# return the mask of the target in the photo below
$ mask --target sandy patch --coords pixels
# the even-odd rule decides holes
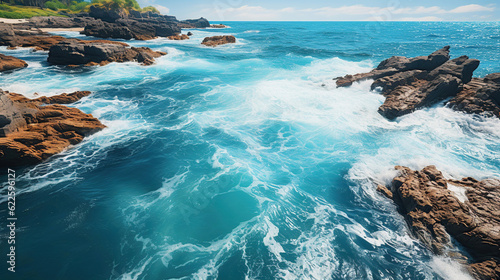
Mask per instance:
[[[47,32],[52,32],[69,31],[73,31],[80,32],[84,30],[84,28],[82,27],[76,27],[74,28],[40,28],[42,31]]]
[[[28,22],[28,19],[14,19],[0,18],[0,22],[14,24],[23,23]]]

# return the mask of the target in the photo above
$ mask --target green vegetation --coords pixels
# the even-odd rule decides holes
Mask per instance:
[[[146,7],[145,7],[141,10],[144,12],[146,12],[151,11],[151,12],[160,14],[160,11],[156,8],[152,6],[148,6]]]
[[[63,16],[58,13],[60,12],[73,13],[88,12],[89,6],[92,5],[105,8],[111,10],[120,9],[142,11],[149,11],[157,13],[160,13],[158,9],[152,6],[149,6],[142,9],[136,0],[92,0],[92,2],[88,2],[84,0],[7,0],[9,1],[0,0],[3,4],[0,4],[0,17],[7,18],[28,18],[36,16]]]
[[[92,4],[95,6],[107,8],[109,10],[115,10],[121,8],[128,10],[132,10],[131,9],[140,11],[141,9],[139,5],[136,0],[92,0]]]
[[[10,18],[14,19],[29,18],[37,16],[62,16],[55,11],[48,9],[43,9],[36,7],[31,7],[12,5],[4,4],[0,4],[0,18]]]

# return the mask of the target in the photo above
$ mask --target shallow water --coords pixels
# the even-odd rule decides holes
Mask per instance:
[[[10,74],[0,74],[0,88],[33,97],[32,93],[50,95],[77,90],[92,90],[93,94],[72,105],[100,119],[108,128],[87,138],[83,142],[37,166],[17,170],[17,279],[423,279],[471,279],[455,261],[432,255],[422,244],[412,238],[405,223],[393,204],[375,192],[374,182],[388,183],[395,174],[393,165],[404,165],[416,169],[433,163],[450,178],[472,176],[478,179],[500,176],[500,120],[462,114],[439,105],[390,121],[376,113],[385,98],[369,90],[369,81],[346,88],[336,88],[332,77],[367,71],[391,55],[415,56],[428,54],[449,44],[453,58],[465,54],[482,61],[474,76],[480,77],[500,70],[500,23],[407,23],[229,22],[230,29],[194,30],[192,39],[187,41],[152,40],[129,42],[135,46],[145,46],[170,53],[149,67],[127,63],[73,70],[47,65],[45,53],[1,48],[1,52],[27,60],[30,67]],[[231,33],[239,40],[236,44],[212,48],[199,45],[203,37]],[[0,247],[6,248],[7,228],[0,227]],[[5,199],[1,196],[0,217],[7,216]],[[2,268],[0,279],[11,279],[12,275]],[[78,33],[66,32],[65,36],[83,38]]]

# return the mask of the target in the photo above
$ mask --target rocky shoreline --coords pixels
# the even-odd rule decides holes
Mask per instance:
[[[453,247],[452,239],[456,241],[467,250],[472,257],[467,266],[476,279],[500,279],[500,179],[488,179],[480,181],[470,177],[459,180],[447,180],[435,166],[428,166],[420,171],[414,171],[407,167],[395,166],[399,173],[389,186],[378,185],[378,191],[394,201],[398,207],[399,211],[406,219],[414,235],[436,254],[446,254],[448,249]]]
[[[459,180],[447,180],[435,166],[428,166],[420,171],[415,171],[406,167],[396,166],[399,173],[388,186],[378,185],[377,190],[396,204],[400,212],[405,218],[414,236],[436,254],[449,254],[454,241],[458,242],[472,258],[451,256],[459,260],[466,260],[466,266],[476,279],[500,279],[500,179],[488,179],[480,181],[470,177]],[[381,93],[386,98],[383,104],[379,107],[378,112],[387,119],[392,120],[420,109],[442,103],[456,111],[500,118],[500,73],[493,73],[481,78],[472,78],[473,73],[479,65],[481,61],[464,56],[450,60],[450,47],[447,46],[429,55],[410,58],[399,56],[394,56],[381,62],[376,68],[367,73],[362,73],[335,78],[337,87],[347,87],[356,82],[372,79],[371,90]]]
[[[14,24],[0,22],[0,45],[13,49],[20,47],[31,48],[35,51],[48,51],[47,61],[53,65],[61,65],[69,67],[88,66],[102,66],[112,62],[120,62],[135,61],[145,66],[154,64],[156,58],[168,54],[145,47],[132,47],[123,42],[104,40],[90,40],[70,39],[60,36],[55,36],[43,31],[42,28],[55,28],[60,29],[83,28],[82,34],[103,38],[147,40],[159,37],[167,37],[172,40],[187,40],[193,33],[181,34],[181,28],[207,28],[212,26],[205,18],[180,21],[173,16],[161,15],[156,13],[122,9],[110,10],[90,5],[90,11],[67,17],[36,17]],[[105,127],[99,120],[74,108],[61,105],[74,102],[91,93],[83,91],[49,97],[42,97],[32,100],[26,98],[21,95],[0,90],[0,165],[14,167],[36,164],[65,149],[82,141],[84,137]],[[10,56],[0,54],[0,72],[7,72],[28,67],[26,61]],[[226,27],[220,24],[218,28]]]
[[[451,98],[446,104],[455,110],[471,113],[500,117],[500,73],[489,74],[483,78],[472,78],[473,73],[479,65],[480,61],[476,59],[469,59],[466,55],[450,60],[449,51],[451,47],[447,46],[427,56],[421,56],[413,58],[408,58],[400,56],[394,56],[381,62],[376,68],[369,72],[335,78],[337,87],[347,87],[356,82],[367,80],[374,80],[371,86],[372,90],[379,89],[382,95],[386,97],[385,101],[379,108],[379,113],[388,119],[392,120],[396,118],[410,113],[421,108],[432,106],[446,99]]]
[[[29,99],[21,95],[0,90],[0,167],[15,167],[31,165],[39,163],[53,155],[61,152],[70,146],[80,143],[85,137],[106,127],[100,121],[89,114],[84,113],[78,109],[65,106],[60,104],[70,104],[90,94],[88,91],[82,91],[50,97],[42,97],[35,99]]]
[[[467,267],[477,279],[500,279],[500,180],[490,179],[479,181],[469,177],[459,180],[448,180],[433,166],[429,166],[420,171],[414,171],[406,167],[396,166],[399,173],[388,186],[379,185],[378,190],[396,204],[415,236],[437,254],[446,254],[455,239],[472,256]],[[17,25],[0,23],[0,45],[11,48],[28,47],[48,52],[47,61],[51,64],[73,67],[84,66],[101,66],[113,62],[135,61],[144,65],[153,65],[156,58],[167,54],[144,47],[132,47],[125,43],[116,41],[68,39],[61,36],[52,36],[39,28],[84,28],[81,34],[103,38],[146,40],[163,37],[173,40],[187,40],[191,34],[181,34],[181,28],[227,28],[223,25],[212,25],[205,19],[178,21],[175,17],[146,12],[109,11],[93,7],[89,13],[67,18],[49,17],[34,18]],[[380,92],[386,99],[377,112],[391,121],[420,109],[441,103],[457,111],[500,118],[500,73],[494,73],[481,78],[471,77],[481,62],[466,56],[450,59],[450,47],[447,46],[429,55],[410,58],[395,56],[382,61],[373,71],[335,78],[338,87],[346,87],[363,80],[372,80],[371,89]],[[21,95],[0,90],[0,166],[5,167],[27,166],[39,163],[71,146],[80,143],[86,136],[106,128],[99,120],[77,109],[61,105],[73,103],[90,94],[87,90],[30,100]],[[26,62],[17,58],[0,54],[0,72],[21,69],[27,66]],[[206,37],[201,44],[212,47],[236,42],[236,37],[229,35]]]

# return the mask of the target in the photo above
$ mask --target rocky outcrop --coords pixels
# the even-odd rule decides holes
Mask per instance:
[[[473,257],[469,266],[470,271],[479,279],[500,279],[500,180],[490,179],[479,181],[469,177],[461,180],[447,180],[435,166],[428,166],[420,171],[414,171],[406,167],[396,166],[400,173],[393,180],[389,190],[384,185],[377,188],[386,196],[391,198],[399,207],[399,211],[404,215],[416,237],[436,253],[441,254],[445,253],[448,247],[452,247],[451,238],[460,243]]]
[[[479,65],[479,60],[473,59],[463,56],[449,60],[449,45],[427,56],[408,58],[399,56],[395,56],[381,62],[375,69],[370,72],[336,78],[337,87],[343,87],[352,85],[352,83],[370,79],[374,80],[371,86],[372,90],[380,88],[382,93],[386,98],[384,104],[380,106],[379,113],[389,119],[392,119],[412,112],[423,107],[432,106],[438,102],[448,98],[457,96],[472,79],[473,72]]]
[[[90,11],[89,15],[95,19],[85,25],[85,29],[82,33],[88,36],[104,38],[115,38],[143,40],[153,39],[157,37],[166,37],[179,34],[181,30],[175,17],[148,12],[126,11],[122,9],[114,10],[108,10],[100,7],[90,6]]]
[[[18,69],[23,68],[28,66],[28,64],[24,61],[20,59],[16,58],[12,56],[8,56],[1,54],[0,55],[0,72],[1,72]]]
[[[210,24],[210,28],[227,28],[227,26],[223,24]]]
[[[65,39],[64,37],[58,36],[52,36],[38,29],[26,29],[22,26],[0,23],[0,46],[7,46],[10,48],[23,47],[27,47],[34,48],[37,50],[47,50],[53,45]]]
[[[220,45],[231,43],[235,43],[236,42],[236,38],[234,36],[230,35],[225,35],[221,36],[217,36],[209,37],[204,38],[204,39],[201,44],[205,45],[206,46],[214,47]]]
[[[90,115],[84,113],[78,109],[68,107],[54,103],[61,101],[67,102],[78,99],[91,93],[89,92],[79,92],[51,97],[45,97],[31,100],[17,94],[0,91],[0,167],[14,167],[32,165],[40,162],[55,154],[59,153],[71,145],[79,144],[84,137],[100,130],[105,127],[101,122]],[[42,106],[42,104],[53,104]]]
[[[456,97],[452,98],[448,104],[448,105],[457,110],[473,114],[482,114],[494,116],[500,118],[500,73],[494,73],[488,75],[483,78],[473,78],[470,82],[466,84]]]
[[[202,17],[203,18],[197,19],[190,19],[182,21],[180,21],[180,24],[181,28],[206,28],[211,26],[208,20]]]
[[[47,17],[34,17],[30,18],[28,24],[25,26],[33,28],[70,28],[83,27],[95,19],[87,16],[71,17],[63,17],[49,16]]]
[[[49,51],[48,62],[52,64],[61,65],[84,65],[88,66],[99,65],[105,65],[111,62],[118,62],[137,61],[145,65],[150,65],[154,63],[154,59],[167,53],[154,51],[146,47],[134,48],[125,43],[103,40],[87,41],[72,39],[67,39],[51,47]]]
[[[184,34],[180,34],[180,35],[169,36],[168,39],[173,40],[183,40],[190,39],[189,35]]]

